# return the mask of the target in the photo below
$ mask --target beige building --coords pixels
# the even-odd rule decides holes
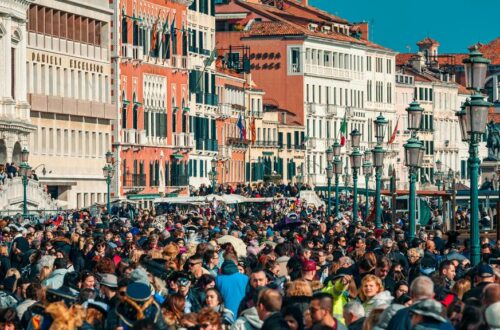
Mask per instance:
[[[31,105],[31,123],[37,127],[30,137],[30,165],[36,170],[41,182],[45,183],[50,194],[61,201],[61,205],[73,208],[85,207],[95,203],[105,203],[107,189],[102,170],[105,163],[105,154],[111,147],[111,120],[115,118],[115,112],[111,104],[111,60],[109,50],[111,11],[106,0],[88,0],[84,2],[40,0],[30,5],[28,12],[28,26],[26,59],[27,63],[27,85],[28,100]]]
[[[287,116],[294,116],[285,110],[267,107],[264,112],[253,112],[255,114],[249,116],[250,122],[255,117],[255,131],[256,137],[254,142],[250,144],[247,157],[247,174],[246,181],[252,182],[272,179],[286,183],[291,182],[296,183],[299,172],[304,173],[305,146],[304,141],[304,127],[299,125],[287,124]],[[250,107],[250,115],[252,112],[252,107]]]

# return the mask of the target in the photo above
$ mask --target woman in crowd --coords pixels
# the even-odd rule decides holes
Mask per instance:
[[[205,291],[205,302],[206,306],[211,308],[217,312],[221,315],[221,323],[225,329],[229,328],[234,322],[234,314],[228,309],[224,307],[223,299],[220,293],[216,288],[210,288]]]

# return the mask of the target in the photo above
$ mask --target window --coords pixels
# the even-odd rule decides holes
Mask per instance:
[[[387,59],[386,62],[386,67],[387,73],[390,73],[388,74],[392,73],[392,61],[391,59]]]
[[[300,52],[300,48],[292,48],[291,51],[291,72],[293,73],[297,73],[301,72]]]
[[[371,56],[367,56],[366,59],[367,64],[366,65],[366,69],[367,71],[371,71],[372,69],[372,58]]]

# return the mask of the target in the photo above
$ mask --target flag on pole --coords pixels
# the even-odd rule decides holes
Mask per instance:
[[[246,130],[244,122],[240,114],[238,118],[237,126],[240,130],[240,139],[243,140],[246,138]]]
[[[395,127],[391,136],[388,142],[388,144],[393,144],[391,143],[395,142],[397,135],[399,120],[399,116],[398,116]]]
[[[347,133],[347,126],[346,115],[345,113],[340,127],[340,145],[343,146],[345,145]]]
[[[252,144],[255,144],[256,140],[256,132],[255,117],[253,117],[251,121],[250,126],[251,134]]]
[[[151,51],[152,52],[154,52],[157,47],[158,40],[158,27],[160,16],[158,13],[158,17],[156,21],[153,26],[152,31]]]

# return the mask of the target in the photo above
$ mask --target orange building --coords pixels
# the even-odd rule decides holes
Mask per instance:
[[[115,174],[115,190],[121,196],[145,202],[149,201],[163,193],[187,193],[188,181],[187,161],[189,152],[193,145],[193,140],[189,128],[188,54],[187,1],[179,0],[168,1],[160,0],[111,0],[115,12],[112,37],[114,58],[114,73],[113,90],[118,112],[117,120],[113,128],[113,152],[116,159]]]

